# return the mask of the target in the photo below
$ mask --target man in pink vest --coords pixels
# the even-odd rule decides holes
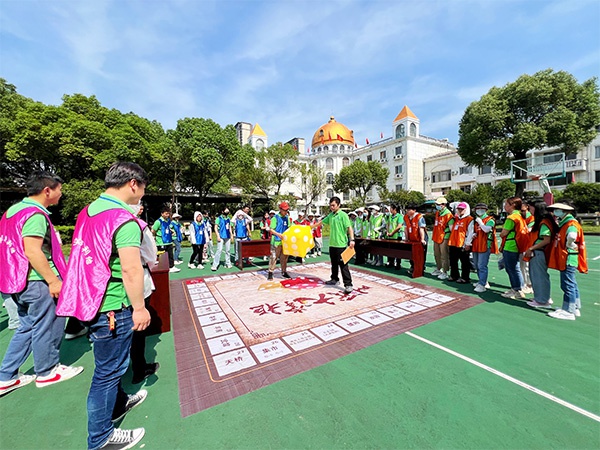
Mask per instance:
[[[56,316],[55,299],[59,296],[66,267],[59,240],[49,217],[48,207],[57,204],[62,194],[62,180],[50,172],[36,172],[27,181],[27,198],[9,208],[0,221],[0,265],[2,272],[0,279],[0,292],[11,296],[18,308],[20,323],[8,347],[0,368],[0,396],[34,381],[39,388],[70,379],[83,371],[83,367],[70,367],[59,364],[59,351],[64,332],[65,318]],[[19,374],[18,370],[25,361],[33,351],[35,376]]]
[[[93,346],[95,369],[87,401],[88,417],[88,448],[130,448],[142,439],[145,432],[143,428],[124,430],[113,427],[115,423],[147,397],[145,389],[128,396],[121,387],[121,378],[128,369],[133,331],[145,330],[150,322],[150,315],[144,303],[144,273],[140,253],[142,230],[147,225],[138,219],[129,205],[136,205],[144,194],[148,179],[146,172],[139,165],[129,162],[117,162],[109,168],[105,177],[105,192],[96,200],[82,210],[77,219],[67,273],[57,307],[57,314],[77,317],[88,326]]]

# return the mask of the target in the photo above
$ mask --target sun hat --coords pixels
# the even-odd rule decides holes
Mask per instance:
[[[574,209],[574,208],[566,204],[560,203],[555,203],[553,204],[548,206],[547,209],[559,209],[569,211],[573,211]]]
[[[448,203],[446,198],[444,197],[438,197],[435,202],[437,204],[446,204]]]
[[[457,209],[466,209],[468,205],[464,202],[460,202],[457,206]]]
[[[376,211],[380,211],[380,207],[377,205],[373,205],[371,206],[367,209],[371,209]]]
[[[183,216],[179,215],[181,214],[175,213],[171,216],[174,218],[180,218]]]

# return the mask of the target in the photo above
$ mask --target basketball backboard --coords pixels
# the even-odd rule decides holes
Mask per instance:
[[[533,180],[545,179],[545,180],[561,178],[566,176],[565,153],[554,153],[552,154],[547,154],[533,155],[527,159],[516,160],[511,162],[510,180],[514,183],[525,182]]]

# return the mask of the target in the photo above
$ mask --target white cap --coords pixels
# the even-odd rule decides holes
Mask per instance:
[[[547,209],[559,209],[569,211],[573,211],[574,209],[574,208],[566,204],[560,203],[555,203],[553,204],[548,206]]]
[[[371,206],[367,209],[372,209],[376,211],[380,211],[380,207],[377,205],[373,205]]]
[[[183,216],[179,215],[181,214],[175,213],[171,216],[174,218],[180,218]]]

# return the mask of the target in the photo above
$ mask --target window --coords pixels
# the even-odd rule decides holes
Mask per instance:
[[[263,139],[257,139],[256,144],[256,149],[259,150],[265,149],[264,148],[265,144]]]
[[[549,154],[543,156],[543,163],[550,163],[560,161],[562,158],[562,154]]]
[[[402,145],[395,147],[395,156],[400,156],[402,153]]]
[[[332,147],[332,149],[333,153],[337,153],[338,149],[338,147],[335,143]]]
[[[492,170],[492,167],[490,166],[484,166],[479,169],[480,176],[481,175],[486,174],[491,174]]]
[[[600,171],[595,171],[595,181],[596,183],[600,183]]]
[[[325,166],[326,165],[325,169],[328,170],[333,170],[333,160],[332,158],[328,158],[327,157]]]
[[[549,186],[553,187],[554,186],[564,186],[572,183],[573,182],[573,178],[572,174],[567,174],[567,176],[554,179],[548,179],[547,181],[549,185]]]
[[[442,195],[446,195],[451,189],[451,187],[443,187],[442,189],[441,187]]]
[[[327,198],[329,199],[334,196],[334,192],[333,189],[327,189],[326,194]]]
[[[415,124],[413,123],[411,123],[409,128],[410,130],[410,136],[415,137],[417,136],[417,128]]]
[[[600,159],[600,146],[595,146],[595,159]]]
[[[379,152],[379,159],[386,159],[387,157],[387,151],[383,150]]]
[[[464,167],[460,167],[459,171],[460,175],[469,174],[473,173],[472,172],[472,167],[468,166],[462,166]]]
[[[334,180],[334,176],[333,173],[327,173],[326,176],[326,180],[327,184],[333,184]]]
[[[395,191],[398,192],[402,191],[403,187],[402,186],[404,185],[400,184],[396,184],[395,187]]]
[[[373,161],[372,160],[372,155],[367,155],[367,162]]]
[[[350,159],[348,157],[344,157],[342,160],[342,167],[346,167],[350,165]]]
[[[350,200],[350,196],[348,192],[344,192],[343,195],[343,199],[344,201],[348,201]]]
[[[471,185],[467,185],[463,186],[460,186],[460,190],[466,193],[471,193]]]
[[[446,170],[442,171],[432,172],[432,183],[442,182],[451,180],[451,171],[449,170]]]
[[[312,163],[312,164],[314,167],[318,167],[318,163],[317,160],[313,160]]]
[[[405,137],[405,125],[403,124],[399,124],[396,128],[396,133],[395,131],[396,138],[400,138]]]
[[[402,165],[396,165],[395,168],[395,173],[396,175],[401,174],[402,174]]]
[[[329,148],[326,144],[323,148],[324,153],[328,153],[329,149]]]

